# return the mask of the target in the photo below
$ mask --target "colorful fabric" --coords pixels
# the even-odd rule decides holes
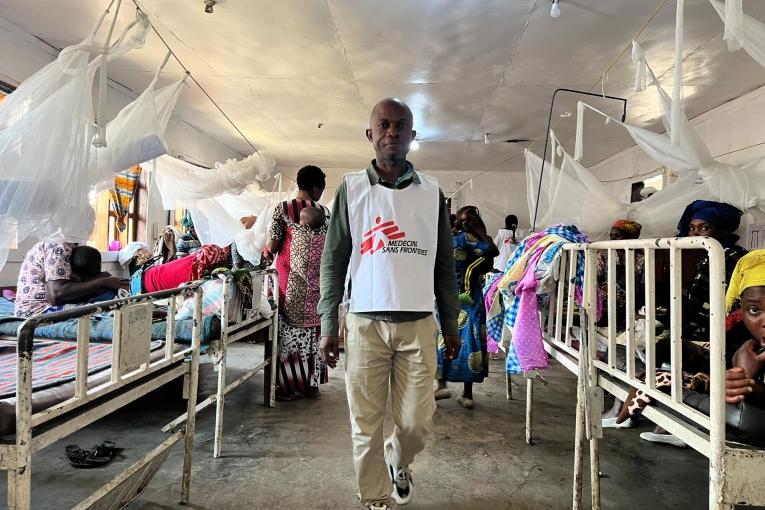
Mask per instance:
[[[292,396],[297,391],[304,393],[309,387],[316,388],[320,385],[328,382],[328,371],[319,353],[319,344],[320,336],[319,327],[294,327],[282,319],[279,323],[279,338],[278,342],[279,356],[279,362],[277,375],[278,392],[283,396]]]
[[[532,300],[529,291],[531,281],[527,280],[518,292],[518,285],[524,278],[533,276],[537,281],[536,288],[540,288],[540,282],[546,282],[550,279],[552,267],[564,244],[571,243],[588,243],[589,239],[573,226],[556,225],[529,236],[520,245],[508,262],[505,272],[497,286],[498,290],[493,299],[487,321],[487,329],[495,339],[500,338],[505,330],[512,331],[513,339],[509,346],[506,361],[507,373],[517,373],[533,369],[538,363],[533,361],[536,357],[532,355],[518,356],[515,350],[515,329],[521,309],[522,297],[525,298],[523,314],[527,318],[531,316],[529,309],[538,313],[537,299]],[[575,295],[577,303],[582,304],[583,293],[585,256],[581,251],[577,256],[575,282]],[[523,342],[536,347],[525,347],[527,354],[537,352],[537,348],[542,343],[541,330],[536,334],[532,324],[525,321],[526,326],[532,325],[530,329],[524,327]],[[596,314],[600,317],[601,308],[598,300]]]
[[[620,230],[627,234],[628,238],[633,239],[638,239],[642,230],[642,225],[635,221],[626,220],[622,219],[615,222],[612,226],[612,228]]]
[[[47,301],[46,290],[46,282],[58,280],[69,280],[71,276],[71,257],[72,251],[76,244],[63,242],[43,240],[34,245],[26,255],[22,264],[18,278],[15,311],[16,317],[27,318],[43,312],[52,305]]]
[[[137,189],[142,168],[139,164],[129,169],[124,170],[116,174],[114,178],[114,188],[109,191],[110,196],[113,208],[116,218],[116,226],[121,231],[125,231],[126,227],[126,219],[128,215],[131,202]]]
[[[537,300],[537,279],[534,269],[542,256],[543,252],[538,252],[529,262],[529,269],[516,287],[515,291],[519,303],[513,338],[513,350],[521,367],[525,370],[543,369],[548,367],[548,358],[542,342],[542,331]]]
[[[495,326],[497,323],[500,327],[499,331],[495,328],[489,328],[489,317],[497,315],[500,310],[500,306],[494,307],[495,297],[498,296],[498,285],[500,281],[501,273],[495,273],[489,276],[483,290],[484,298],[484,305],[487,315],[487,328],[486,332],[487,338],[487,349],[489,353],[495,354],[499,352],[499,345],[502,333],[501,328],[502,322],[494,321]],[[501,296],[498,298],[501,300]]]
[[[189,233],[185,233],[180,239],[177,243],[176,248],[176,253],[177,257],[183,257],[194,253],[202,247],[202,244],[200,240]]]
[[[317,307],[320,296],[319,287],[319,273],[327,230],[327,224],[316,230],[299,225],[300,212],[307,207],[323,207],[314,201],[292,200],[276,205],[269,231],[269,240],[281,240],[281,248],[276,260],[275,266],[279,274],[279,288],[280,308],[283,312],[286,322],[295,327],[312,327],[321,325]]]
[[[729,313],[732,310],[733,306],[747,288],[759,286],[765,286],[765,250],[757,250],[749,253],[738,260],[729,283],[726,296],[726,308]]]
[[[455,264],[455,271],[457,278],[457,290],[460,295],[460,311],[458,323],[461,348],[457,358],[451,361],[444,356],[445,346],[443,342],[439,342],[438,353],[438,377],[453,382],[466,382],[479,383],[488,376],[489,362],[486,329],[486,312],[480,283],[482,275],[492,266],[492,260],[485,260],[484,253],[492,247],[488,242],[482,241],[465,232],[460,231],[453,236]]]
[[[225,265],[228,257],[228,249],[221,248],[215,245],[205,245],[191,255],[149,268],[143,274],[143,289],[148,293],[164,290],[173,289],[185,283],[201,279],[210,274],[214,269]]]
[[[74,380],[76,376],[77,364],[77,344],[70,342],[36,341],[33,347],[33,356],[32,387],[36,391],[55,386]],[[0,340],[0,398],[14,397],[16,393],[17,369],[16,341]],[[92,374],[109,367],[112,361],[112,344],[90,344],[88,355],[88,374]],[[161,347],[164,343],[155,341],[151,343],[151,351]]]
[[[687,206],[681,217],[677,227],[679,232],[682,237],[688,236],[690,223],[693,219],[702,220],[725,230],[730,233],[735,232],[739,227],[742,214],[740,210],[729,204],[720,202],[701,200],[696,200]]]

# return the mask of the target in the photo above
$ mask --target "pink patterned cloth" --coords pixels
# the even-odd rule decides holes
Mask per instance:
[[[484,294],[484,302],[487,313],[487,318],[491,312],[495,298],[500,298],[498,295],[498,286],[502,278],[497,277],[491,284]],[[491,329],[487,327],[487,351],[490,353],[495,354],[499,352],[499,341],[502,339],[495,338],[492,334]]]
[[[535,274],[536,265],[544,252],[540,251],[533,255],[522,278],[519,282],[515,290],[516,295],[521,299],[513,335],[513,345],[519,364],[526,370],[544,369],[548,367],[548,357],[543,345],[542,335],[536,291],[537,281]]]
[[[17,286],[17,293],[15,305],[15,317],[26,318],[42,313],[52,305],[47,301],[46,288],[47,282],[58,280],[69,280],[71,276],[71,255],[76,243],[42,240],[31,248],[25,257],[20,270]]]

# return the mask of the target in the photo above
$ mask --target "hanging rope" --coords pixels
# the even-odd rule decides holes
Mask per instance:
[[[213,105],[222,115],[248,145],[252,148],[255,153],[262,156],[254,145],[205,89],[196,79],[188,68],[184,64],[159,32],[153,23],[149,20],[152,30],[158,37],[168,51],[188,76]],[[138,10],[148,15],[148,13],[142,7],[137,0],[132,0]]]

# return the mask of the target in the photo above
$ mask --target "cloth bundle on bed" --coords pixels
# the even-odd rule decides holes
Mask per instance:
[[[78,323],[77,319],[66,321],[36,328],[35,333],[35,339],[64,340],[73,340],[77,339]],[[14,303],[0,297],[0,336],[15,337],[22,320],[14,317]],[[105,315],[91,317],[90,324],[90,342],[111,343],[113,333],[113,318]],[[220,319],[216,316],[204,316],[202,323],[202,343],[206,344],[220,336]],[[175,337],[178,342],[191,343],[193,325],[193,319],[184,319],[175,321]],[[164,340],[166,336],[167,321],[157,321],[152,324],[152,340]]]
[[[489,341],[502,342],[507,352],[506,372],[512,374],[548,367],[548,358],[542,342],[542,329],[539,316],[539,304],[537,296],[549,293],[552,283],[559,275],[553,274],[563,245],[569,243],[586,243],[590,241],[574,226],[556,225],[529,236],[522,242],[508,262],[505,273],[498,273],[485,284],[484,291],[487,314],[487,336]],[[577,302],[581,304],[583,295],[584,273],[584,254],[580,252],[577,260],[575,281]]]

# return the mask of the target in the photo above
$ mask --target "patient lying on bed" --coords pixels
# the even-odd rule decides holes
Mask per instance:
[[[15,307],[15,316],[22,318],[27,318],[37,314],[53,312],[91,302],[102,301],[115,298],[120,285],[119,279],[101,271],[101,253],[94,248],[50,239],[38,242],[26,255],[19,274]]]

